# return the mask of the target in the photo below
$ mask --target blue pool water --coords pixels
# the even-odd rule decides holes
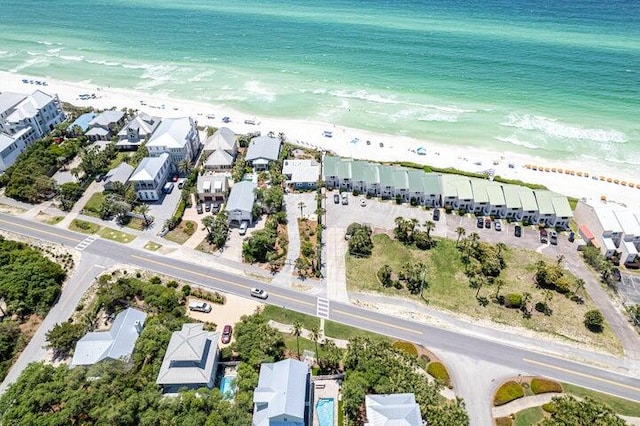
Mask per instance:
[[[236,376],[224,376],[221,381],[220,386],[221,391],[225,399],[231,400],[235,397],[236,388],[234,383]]]
[[[316,411],[318,419],[319,426],[334,426],[334,398],[323,398],[319,399],[316,405]]]

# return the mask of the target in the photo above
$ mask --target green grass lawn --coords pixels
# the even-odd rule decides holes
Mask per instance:
[[[99,215],[101,205],[104,200],[104,194],[101,192],[95,192],[89,199],[83,208],[84,214],[95,217],[100,218],[100,213]]]
[[[112,160],[108,167],[110,169],[112,169],[116,167],[126,160],[129,156],[131,154],[124,152],[119,152],[116,157]]]
[[[563,388],[566,393],[582,398],[589,397],[607,405],[615,412],[623,416],[640,417],[640,403],[617,397],[566,383],[562,383]]]
[[[532,318],[526,319],[519,310],[506,308],[492,302],[486,307],[480,306],[475,297],[477,290],[470,287],[455,240],[447,239],[437,239],[437,246],[429,251],[424,251],[411,247],[407,247],[385,234],[377,234],[373,236],[374,246],[372,256],[368,258],[357,258],[346,255],[346,268],[347,286],[350,291],[378,292],[383,294],[409,298],[418,301],[422,299],[417,295],[412,295],[405,289],[385,288],[380,285],[375,275],[383,265],[388,264],[394,272],[399,272],[404,264],[422,262],[427,266],[426,284],[424,295],[430,305],[474,318],[491,320],[500,323],[523,327],[594,346],[609,352],[620,354],[622,350],[620,342],[608,326],[599,334],[590,332],[583,324],[584,313],[596,308],[591,299],[586,295],[584,305],[578,305],[561,294],[555,294],[549,304],[554,312],[550,317],[534,311]],[[535,263],[539,260],[551,261],[548,257],[530,250],[509,248],[505,255],[508,267],[501,273],[507,284],[501,289],[500,294],[530,292],[533,304],[543,299],[543,291],[534,285]],[[495,297],[496,288],[489,286],[481,289],[480,296],[485,296],[490,300]]]
[[[144,230],[146,225],[144,220],[142,219],[131,217],[128,221],[125,226],[132,229],[140,231]]]
[[[99,225],[89,222],[77,219],[75,219],[70,223],[69,228],[70,230],[86,234],[94,234],[98,232],[101,228]]]
[[[129,234],[108,227],[104,227],[99,233],[100,236],[106,239],[122,243],[128,243],[134,240],[137,236]]]
[[[175,243],[182,244],[188,240],[196,231],[198,226],[196,222],[187,220],[183,220],[177,227],[167,233],[164,238]]]
[[[44,223],[51,225],[55,225],[62,221],[64,218],[64,216],[53,216],[40,212],[36,217],[36,219]]]
[[[163,246],[161,245],[150,241],[145,244],[144,248],[150,251],[156,251],[158,250]]]
[[[284,338],[285,345],[292,355],[297,356],[297,352],[296,337],[292,334],[282,333]],[[305,349],[311,351],[315,353],[315,346],[314,342],[305,338],[301,337],[299,338],[300,352],[301,356]],[[320,345],[317,346],[320,347]]]
[[[539,407],[533,407],[517,412],[514,426],[530,426],[535,425],[539,422],[544,419],[544,414],[543,410]]]

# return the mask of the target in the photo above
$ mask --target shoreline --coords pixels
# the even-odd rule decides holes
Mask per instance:
[[[450,167],[469,172],[481,172],[492,169],[496,175],[506,179],[514,179],[543,185],[554,192],[599,203],[603,195],[609,201],[640,208],[640,189],[613,183],[623,181],[640,185],[640,177],[595,163],[590,165],[577,161],[557,161],[552,164],[548,159],[507,152],[498,152],[470,147],[450,146],[430,141],[351,128],[315,121],[261,117],[220,105],[203,102],[172,98],[166,95],[145,93],[132,90],[107,87],[98,87],[93,84],[68,82],[49,78],[35,78],[16,73],[0,72],[0,92],[8,91],[30,93],[38,89],[51,94],[57,94],[62,101],[81,107],[90,106],[97,109],[124,108],[136,109],[160,117],[192,116],[198,121],[198,125],[221,127],[228,127],[237,133],[262,132],[284,133],[291,142],[332,152],[340,156],[382,162],[410,162],[442,168]],[[46,86],[21,82],[24,79],[46,81]],[[80,99],[79,94],[95,94],[96,99]],[[426,150],[426,155],[419,155],[414,151],[421,146]],[[230,123],[221,122],[224,115],[232,118]],[[590,177],[578,176],[577,172],[588,173]],[[332,137],[323,136],[324,131],[331,131]],[[244,120],[252,120],[257,124],[246,124]],[[574,171],[575,175],[565,174],[565,170]],[[590,176],[598,176],[596,181]],[[536,168],[549,171],[532,170]]]

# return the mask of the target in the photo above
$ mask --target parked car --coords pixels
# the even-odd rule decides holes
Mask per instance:
[[[365,207],[366,207],[367,204],[365,199],[362,199],[360,202],[360,206]]]
[[[515,228],[514,233],[516,237],[521,237],[522,233],[522,227],[519,225],[515,225]]]
[[[477,228],[478,228],[482,229],[484,226],[484,219],[482,217],[478,217],[477,220]]]
[[[169,182],[165,184],[163,188],[163,192],[166,194],[170,194],[173,191],[174,187],[174,183],[170,182]]]
[[[385,146],[384,145],[381,141],[379,144],[379,145],[381,148]]]
[[[264,300],[268,298],[268,294],[265,290],[257,288],[252,288],[250,292],[250,295],[253,297],[259,298]]]
[[[334,202],[335,204],[339,204],[340,202],[340,195],[336,193],[335,195],[334,193],[333,199],[334,197]]]
[[[557,232],[553,230],[551,231],[549,231],[549,240],[550,244],[555,245],[557,245],[558,241],[557,236]]]
[[[201,203],[197,203],[196,206],[197,212],[198,214],[202,214],[203,212],[203,208]]]
[[[347,205],[349,204],[348,199],[348,193],[344,192],[342,194],[342,203],[343,205]]]
[[[104,180],[106,176],[105,175],[105,174],[100,173],[102,174],[98,174],[95,178],[95,181],[98,182],[100,182]]]
[[[485,218],[484,224],[486,229],[490,229],[491,227],[491,219],[489,218]]]
[[[205,211],[210,212],[211,210],[211,202],[209,201],[205,201]]]
[[[221,341],[223,344],[227,344],[230,342],[232,334],[232,326],[230,325],[225,325],[222,332]]]
[[[440,210],[437,208],[435,208],[433,214],[433,220],[435,221],[439,221],[440,217]]]
[[[502,221],[498,219],[494,222],[494,226],[496,231],[501,231],[502,229]]]
[[[183,189],[184,185],[184,180],[181,180],[178,184],[178,189],[181,189],[179,190]]]
[[[214,213],[218,213],[219,210],[221,206],[221,202],[219,201],[214,201],[212,204],[211,208],[211,212]]]
[[[544,229],[540,229],[540,233],[539,231],[540,237],[540,242],[544,244],[548,243],[548,232]]]
[[[188,306],[189,310],[194,311],[207,313],[211,312],[212,308],[212,306],[208,303],[200,301],[191,301]]]
[[[240,225],[239,231],[239,235],[245,235],[247,231],[248,226],[248,222],[246,221],[242,221]]]

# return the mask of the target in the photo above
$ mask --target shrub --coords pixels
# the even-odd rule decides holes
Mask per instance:
[[[542,302],[537,302],[535,305],[535,307],[536,311],[541,312],[543,313],[547,311],[548,308],[546,303]]]
[[[520,398],[524,397],[524,390],[522,386],[518,383],[514,381],[508,381],[501,386],[496,392],[494,399],[494,406],[500,406]]]
[[[191,293],[191,287],[188,285],[184,285],[181,290],[183,294],[185,297],[190,295]]]
[[[168,288],[174,288],[174,289],[178,287],[178,282],[174,281],[176,280],[171,280],[166,284]]]
[[[392,346],[396,349],[404,352],[414,357],[418,357],[418,351],[414,344],[404,341],[395,341]]]
[[[591,310],[586,312],[584,318],[584,324],[590,331],[599,333],[603,331],[604,318],[599,310]]]
[[[504,300],[504,303],[506,307],[513,308],[520,308],[522,305],[522,294],[512,293],[511,294],[507,294]]]
[[[159,285],[161,284],[161,280],[160,277],[156,276],[153,276],[149,281],[150,283],[155,285]]]
[[[542,405],[541,408],[546,412],[551,414],[556,412],[556,406],[553,402],[549,402]]]
[[[555,381],[542,378],[533,378],[531,381],[530,387],[533,393],[536,394],[549,393],[551,392],[560,393],[563,391],[562,387],[559,383]]]
[[[430,363],[427,367],[427,372],[438,381],[450,388],[453,388],[450,378],[449,374],[445,366],[439,362],[435,361]]]
[[[509,417],[501,417],[495,419],[495,425],[498,426],[512,426],[513,424],[513,420]]]
[[[226,303],[226,298],[218,292],[213,292],[213,293],[205,291],[199,290],[190,290],[190,295],[196,298],[203,299],[217,304],[221,304],[221,305]]]

